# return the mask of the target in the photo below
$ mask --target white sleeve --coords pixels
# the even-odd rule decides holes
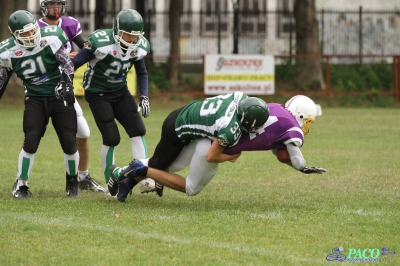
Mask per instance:
[[[292,167],[299,171],[306,167],[306,162],[300,150],[300,148],[293,143],[288,143],[287,145],[286,143],[287,150],[290,156],[291,164]]]

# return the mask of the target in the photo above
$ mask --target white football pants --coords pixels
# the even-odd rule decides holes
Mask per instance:
[[[82,109],[79,104],[77,100],[75,99],[74,107],[76,112],[77,118],[77,132],[76,137],[79,138],[88,138],[90,135],[90,130],[87,122],[83,115],[83,113]]]
[[[190,171],[186,179],[186,194],[190,196],[196,195],[204,189],[204,188],[211,180],[215,175],[218,169],[218,163],[210,163],[206,161],[206,155],[211,146],[212,140],[207,138],[203,138],[191,142],[184,148],[176,160],[172,163],[168,169],[169,172],[174,173],[180,171],[189,166],[190,166]]]

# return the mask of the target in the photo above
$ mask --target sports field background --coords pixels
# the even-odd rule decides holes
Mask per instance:
[[[336,247],[343,247],[346,255],[350,248],[365,250],[386,247],[397,252],[393,261],[378,262],[385,265],[400,265],[400,138],[400,108],[322,108],[323,113],[312,126],[302,151],[309,166],[325,167],[328,172],[322,175],[306,175],[278,162],[271,152],[244,152],[236,163],[223,163],[214,179],[199,195],[192,197],[166,188],[162,199],[154,194],[140,194],[137,187],[125,204],[99,193],[82,192],[79,200],[65,196],[65,172],[62,152],[51,123],[36,155],[29,186],[33,194],[31,199],[24,201],[12,199],[11,192],[17,169],[17,160],[23,139],[21,106],[0,103],[1,131],[0,136],[0,265],[139,265],[257,265],[321,265],[340,263],[326,261],[326,256]],[[170,111],[188,102],[150,100],[151,116],[144,119],[147,129],[146,141],[151,155],[160,136],[162,122]],[[79,99],[91,130],[90,146],[91,150],[90,169],[91,175],[104,183],[99,156],[102,139],[84,99]],[[116,164],[125,165],[131,161],[130,142],[122,128],[121,132],[122,142],[116,149]]]

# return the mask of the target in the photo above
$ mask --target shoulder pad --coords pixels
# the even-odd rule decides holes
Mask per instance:
[[[149,53],[150,51],[150,44],[148,40],[143,36],[142,36],[140,40],[139,45],[138,47],[146,51],[146,53]]]
[[[54,36],[58,37],[63,44],[65,44],[68,42],[68,38],[65,33],[61,28],[62,27],[54,26],[48,26],[40,28],[41,32],[41,36],[45,37],[48,36]]]
[[[11,37],[5,40],[0,43],[0,54],[5,51],[15,46],[14,40],[13,37]]]
[[[113,39],[112,29],[99,29],[89,35],[85,43],[84,44],[84,48],[91,50],[93,54],[98,48],[109,45],[113,43],[114,43],[114,37]]]

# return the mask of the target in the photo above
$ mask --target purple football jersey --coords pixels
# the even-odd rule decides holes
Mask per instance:
[[[60,19],[58,26],[61,27],[66,34],[69,40],[69,42],[66,46],[67,52],[69,53],[73,51],[73,47],[72,42],[74,38],[82,33],[82,31],[81,26],[79,21],[72,17],[66,16],[62,16]],[[38,20],[38,24],[40,28],[41,27],[49,26],[42,18]]]
[[[286,149],[286,144],[292,142],[296,142],[300,143],[300,148],[303,144],[304,140],[304,133],[296,120],[292,114],[284,108],[284,105],[275,103],[268,103],[270,116],[264,126],[257,131],[257,133],[243,133],[236,145],[225,149],[223,153],[228,154],[233,154],[244,151],[270,150],[277,148]]]

